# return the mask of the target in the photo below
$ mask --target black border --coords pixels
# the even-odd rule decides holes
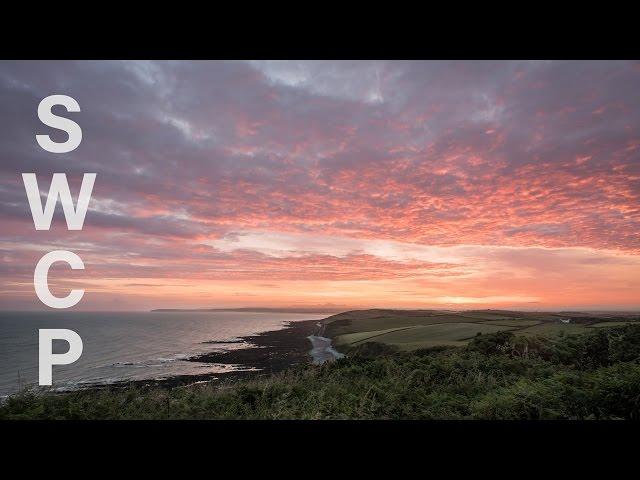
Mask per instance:
[[[243,13],[213,12],[175,5],[161,22],[156,17],[157,9],[135,16],[130,5],[126,11],[94,12],[89,19],[72,18],[66,6],[5,16],[5,21],[15,27],[0,32],[0,59],[450,59],[621,59],[640,58],[640,47],[633,13],[595,11],[595,19],[585,20],[574,11],[563,17],[557,4],[552,11],[539,4],[521,7],[523,11],[509,12],[506,6],[489,11],[485,6],[481,9],[491,20],[461,4],[454,7],[459,11],[444,13],[425,4],[424,12],[371,4],[361,8],[380,11],[379,19],[360,13],[350,17],[341,9],[308,5],[309,11],[278,11],[279,21],[273,22],[248,5]],[[207,462],[212,476],[225,461],[230,450],[252,462],[261,457],[289,461],[294,455],[315,460],[325,469],[337,469],[334,459],[354,460],[361,469],[363,460],[378,462],[392,455],[410,456],[428,472],[437,464],[449,463],[454,473],[468,466],[480,473],[498,474],[511,454],[521,466],[511,474],[518,476],[549,460],[565,464],[574,475],[579,464],[591,468],[600,461],[618,465],[634,461],[640,423],[620,422],[384,421],[240,421],[235,422],[159,421],[120,422],[114,421],[0,422],[0,446],[5,460],[20,451],[40,460],[77,466],[83,457],[93,458],[97,451],[115,463],[121,457],[133,456],[150,446],[174,456],[184,455],[196,462]],[[355,451],[365,451],[365,457],[353,457]],[[503,17],[506,12],[515,14],[512,18]]]
[[[176,450],[184,450],[192,453],[232,451],[267,455],[285,451],[293,455],[297,450],[313,457],[316,448],[319,456],[329,461],[337,452],[363,448],[373,456],[377,453],[426,454],[465,458],[487,454],[505,456],[510,453],[521,455],[522,460],[533,451],[543,456],[565,456],[567,461],[577,461],[576,455],[595,455],[601,459],[621,461],[626,457],[630,460],[635,460],[640,421],[573,421],[559,420],[537,421],[489,421],[339,420],[272,420],[170,421],[79,421],[62,420],[58,421],[0,421],[2,450],[30,448],[38,438],[46,444],[48,454],[55,455],[63,453],[71,448],[78,454],[98,449],[121,450],[135,449],[151,445],[167,444]]]
[[[126,9],[109,9],[88,14],[71,8],[53,8],[41,14],[37,9],[5,16],[7,27],[0,30],[0,59],[414,59],[640,59],[640,43],[637,39],[636,14],[622,10],[590,10],[586,5],[574,8],[555,4],[551,7],[540,3],[501,6],[454,4],[448,10],[438,4],[412,5],[363,5],[357,8],[341,4],[338,8],[329,4],[305,5],[238,5],[236,10],[187,5],[175,5],[170,8],[145,8],[128,5]]]

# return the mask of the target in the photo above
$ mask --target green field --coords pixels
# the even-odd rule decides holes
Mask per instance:
[[[456,312],[425,310],[383,310],[373,309],[371,310],[352,311],[332,316],[325,320],[326,328],[324,334],[333,338],[346,334],[362,332],[369,332],[425,325],[448,323],[471,323],[489,321],[501,322],[505,320],[511,320],[514,316],[509,312],[499,316],[494,311],[488,312],[475,311],[465,312]]]
[[[540,335],[544,336],[562,334],[560,333],[569,334],[576,334],[588,332],[589,327],[579,324],[569,324],[545,322],[535,326],[526,328],[518,331],[518,335],[529,336],[533,336]]]
[[[638,322],[626,321],[610,321],[606,322],[601,322],[594,324],[590,325],[590,327],[594,327],[598,328],[605,327],[614,327],[628,325],[633,323],[637,323]]]
[[[465,311],[461,312],[429,310],[391,310],[374,309],[341,313],[325,320],[324,335],[334,339],[336,346],[345,350],[370,342],[380,343],[393,346],[403,351],[439,346],[463,346],[477,334],[487,334],[508,330],[515,334],[530,337],[585,333],[593,327],[619,326],[629,323],[623,313],[618,317],[609,313],[604,314],[575,312],[554,313],[550,312],[525,312],[490,310]],[[571,323],[563,323],[560,319],[570,319]]]
[[[492,325],[509,326],[525,328],[541,324],[542,322],[538,320],[514,319],[506,319],[502,320],[496,320],[481,322],[486,325]]]
[[[384,420],[553,420],[640,420],[640,322],[633,325],[610,328],[585,328],[586,333],[552,338],[540,337],[529,343],[504,331],[474,337],[467,345],[456,348],[406,351],[394,351],[366,342],[352,348],[344,358],[321,365],[304,364],[273,375],[263,375],[228,383],[204,382],[172,388],[148,386],[109,387],[68,392],[24,391],[0,402],[0,420],[152,420],[224,420],[239,419],[286,420],[351,419]],[[423,338],[434,338],[435,331],[454,324],[410,328],[383,333],[390,336],[415,335],[415,339],[431,329],[431,334]],[[516,437],[505,436],[504,441],[517,441]]]
[[[379,337],[389,333],[398,331],[399,330],[409,329],[415,327],[403,327],[399,328],[395,328],[383,330],[361,332],[344,334],[334,338],[337,345],[353,345]]]
[[[510,330],[514,328],[507,326],[489,325],[481,323],[470,323],[460,322],[458,323],[451,323],[413,326],[404,328],[369,332],[363,332],[342,335],[336,338],[336,345],[342,345],[355,346],[370,341],[396,346],[401,350],[410,350],[441,345],[454,346],[461,346],[478,334],[486,334],[504,330]]]

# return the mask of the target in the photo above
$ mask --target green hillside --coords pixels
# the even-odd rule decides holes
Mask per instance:
[[[346,312],[330,317],[324,321],[324,335],[334,339],[336,346],[344,351],[367,342],[375,342],[395,347],[401,350],[413,350],[438,346],[458,346],[465,345],[477,335],[507,330],[526,337],[584,333],[595,327],[617,326],[637,321],[637,314],[600,314],[576,312],[565,313],[543,312],[527,312],[492,310],[480,310],[459,312],[431,310],[392,310],[373,309]]]
[[[584,334],[543,337],[514,336],[509,330],[475,336],[466,346],[398,352],[381,343],[365,342],[353,348],[346,358],[321,366],[303,365],[276,375],[221,385],[211,383],[180,388],[137,388],[90,390],[61,394],[41,394],[25,393],[10,397],[0,408],[0,419],[522,419],[640,419],[640,324],[607,328],[588,328]],[[409,329],[385,334],[408,334]]]

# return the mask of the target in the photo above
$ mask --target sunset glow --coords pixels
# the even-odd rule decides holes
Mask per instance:
[[[83,257],[85,271],[73,271],[63,264],[52,267],[50,278],[53,293],[85,288],[82,310],[132,310],[158,308],[275,306],[397,307],[402,308],[639,309],[640,297],[640,62],[109,62],[93,62],[3,62],[0,66],[0,153],[0,253],[1,257],[0,304],[3,309],[45,309],[33,292],[33,270],[39,258],[52,249],[67,249]],[[36,172],[44,198],[54,172],[66,172],[75,198],[84,172],[98,173],[83,231],[68,231],[59,204],[50,231],[35,231],[21,176],[22,172]],[[84,142],[73,153],[53,155],[36,144],[35,133],[61,135],[39,123],[35,112],[40,99],[55,92],[73,95],[83,110],[68,117],[82,120]]]

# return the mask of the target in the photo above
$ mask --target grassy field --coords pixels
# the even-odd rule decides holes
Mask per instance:
[[[353,348],[344,359],[322,365],[300,365],[275,375],[223,384],[206,383],[177,388],[111,388],[77,391],[63,394],[25,392],[12,396],[0,405],[0,420],[37,419],[325,419],[510,419],[526,420],[543,419],[627,419],[640,420],[640,323],[630,326],[609,328],[586,328],[585,334],[525,338],[516,336],[510,331],[482,334],[463,347],[395,352],[377,343],[364,343]],[[432,327],[424,326],[384,333],[388,335],[403,335],[423,333]]]
[[[483,323],[476,323],[456,322],[454,323],[443,323],[427,325],[419,325],[394,329],[366,332],[361,332],[341,335],[336,338],[336,344],[351,347],[370,341],[396,346],[401,350],[410,350],[442,345],[449,346],[461,346],[478,334],[494,333],[503,330],[511,330],[515,327],[507,326],[491,325]]]
[[[463,346],[478,334],[488,334],[507,330],[526,337],[584,333],[595,327],[617,326],[631,323],[638,317],[628,314],[565,312],[526,312],[491,310],[461,311],[463,312],[428,310],[392,310],[373,309],[341,313],[325,320],[325,328],[324,335],[333,338],[337,347],[345,351],[368,342],[374,342],[393,346],[400,350],[406,351],[437,346]]]
[[[451,322],[455,323],[469,320],[455,313],[421,310],[408,311],[392,310],[365,310],[348,312],[331,317],[326,324],[325,334],[331,337],[353,333],[378,331],[383,330]]]
[[[483,322],[482,323],[486,325],[494,325],[507,326],[518,327],[522,328],[529,327],[541,324],[542,322],[538,320],[514,319],[506,319],[502,320],[494,320]]]
[[[527,336],[544,335],[542,336],[562,334],[560,333],[569,334],[573,334],[584,333],[589,330],[589,327],[581,324],[569,324],[545,322],[538,325],[523,329],[518,332],[519,335]]]
[[[607,322],[601,322],[594,324],[590,325],[590,327],[594,327],[598,328],[603,327],[614,327],[628,325],[633,323],[635,322],[625,321],[609,321]]]
[[[337,345],[354,345],[361,342],[365,342],[384,335],[401,330],[412,328],[416,327],[401,327],[399,328],[394,328],[382,330],[370,331],[359,332],[355,333],[351,333],[340,335],[334,339]]]

